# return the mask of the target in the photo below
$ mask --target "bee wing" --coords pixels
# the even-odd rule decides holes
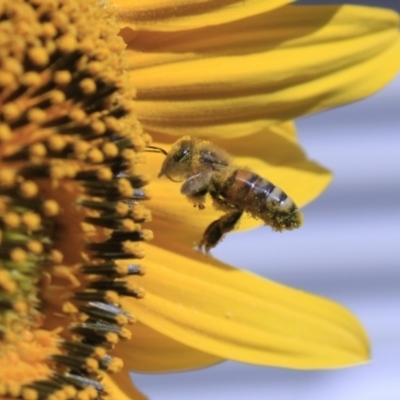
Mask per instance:
[[[194,175],[193,175],[186,179],[181,188],[181,193],[187,196],[192,196],[204,193],[205,194],[208,190],[213,171],[203,171]]]

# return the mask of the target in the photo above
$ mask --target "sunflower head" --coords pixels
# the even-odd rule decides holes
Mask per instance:
[[[37,0],[23,1],[1,1],[0,8],[0,352],[0,395],[27,398],[73,398],[78,395],[93,398],[105,393],[107,389],[99,383],[103,372],[116,372],[122,368],[122,361],[109,353],[117,342],[131,337],[125,326],[134,318],[119,307],[119,295],[139,297],[143,294],[140,288],[129,285],[123,280],[124,276],[142,273],[140,266],[131,264],[120,267],[116,260],[140,258],[144,256],[139,242],[151,238],[151,232],[141,229],[140,223],[149,219],[149,213],[137,202],[146,197],[142,188],[147,179],[136,172],[137,155],[149,143],[132,112],[134,92],[123,73],[124,63],[121,54],[125,46],[106,10],[99,8],[96,1]]]

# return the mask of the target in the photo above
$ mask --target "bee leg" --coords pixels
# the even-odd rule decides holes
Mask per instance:
[[[194,207],[197,207],[201,210],[205,208],[205,198],[207,194],[210,185],[211,177],[212,176],[210,172],[203,172],[192,176],[186,179],[181,188],[181,193],[187,196],[188,199],[193,203]]]
[[[241,209],[236,209],[235,211],[227,213],[221,217],[217,220],[213,221],[206,229],[200,242],[198,246],[200,250],[204,250],[208,253],[210,249],[216,246],[222,239],[223,235],[233,230],[236,224],[242,215],[244,211]]]
[[[194,207],[196,207],[200,210],[206,209],[205,208],[205,199],[207,192],[205,191],[206,192],[201,192],[197,194],[189,196],[187,196],[188,200],[192,203]]]

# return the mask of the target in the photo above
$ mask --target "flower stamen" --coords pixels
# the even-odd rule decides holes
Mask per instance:
[[[120,296],[143,297],[143,289],[123,279],[130,275],[142,275],[144,270],[138,264],[119,265],[118,259],[142,258],[145,254],[140,242],[152,239],[152,233],[139,225],[150,220],[149,212],[137,202],[149,197],[143,189],[149,179],[136,171],[140,155],[150,140],[142,131],[132,111],[135,93],[124,73],[124,62],[120,54],[125,46],[107,9],[101,8],[96,0],[81,2],[73,0],[17,0],[3,3],[0,12],[0,41],[2,45],[0,60],[0,352],[0,395],[29,399],[90,399],[107,397],[107,389],[100,383],[102,374],[119,372],[123,366],[122,361],[109,353],[120,340],[129,340],[132,333],[125,327],[136,319],[120,307]]]

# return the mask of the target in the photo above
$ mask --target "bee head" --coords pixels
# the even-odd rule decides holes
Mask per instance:
[[[164,161],[160,172],[158,176],[159,178],[164,175],[168,178],[173,181],[182,181],[190,170],[193,156],[193,141],[194,140],[187,136],[180,139],[176,142],[172,146],[170,151]]]

